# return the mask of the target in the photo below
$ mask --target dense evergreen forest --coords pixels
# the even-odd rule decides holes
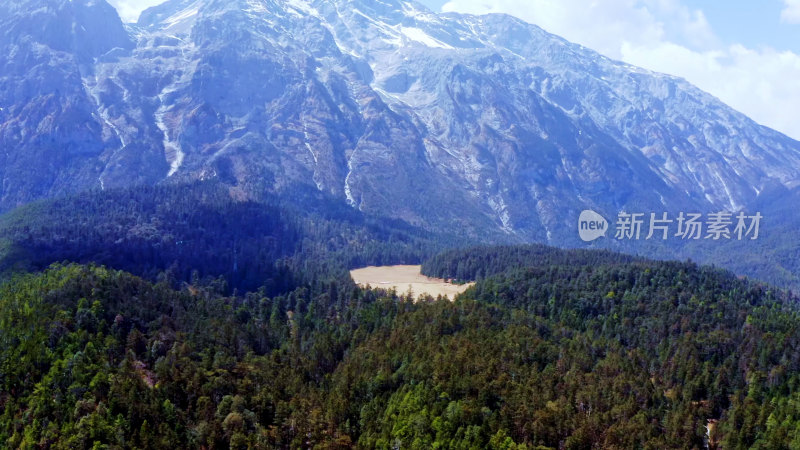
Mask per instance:
[[[535,245],[443,250],[464,245],[455,238],[433,235],[402,223],[370,218],[313,193],[295,199],[242,199],[233,190],[211,182],[91,193],[29,205],[0,218],[0,259],[5,279],[0,285],[0,447],[25,449],[228,448],[500,449],[689,448],[800,448],[800,307],[794,295],[714,268],[674,262],[655,262],[605,251],[561,250]],[[360,265],[422,262],[425,274],[478,283],[456,299],[412,299],[393,291],[361,289],[354,285],[345,269]]]
[[[478,449],[591,448],[703,448],[796,448],[800,443],[800,318],[795,298],[717,270],[679,263],[636,262],[594,265],[521,268],[485,278],[454,302],[441,299],[415,302],[391,292],[360,290],[346,280],[301,287],[273,298],[262,290],[229,297],[212,284],[175,291],[164,281],[152,284],[135,276],[95,266],[57,265],[40,274],[20,275],[0,288],[0,441],[10,448],[470,448]]]
[[[567,266],[579,266],[628,263],[644,260],[636,257],[604,250],[555,250],[551,247],[537,244],[505,246],[486,246],[447,250],[425,261],[422,267],[422,273],[428,276],[454,280],[460,282],[479,280],[483,278],[496,275],[516,269],[532,267]]]
[[[256,201],[241,198],[229,187],[217,182],[199,182],[189,185],[171,185],[88,192],[61,199],[43,201],[22,207],[0,218],[0,279],[18,271],[42,270],[52,263],[63,261],[86,263],[92,262],[127,271],[154,281],[166,277],[175,287],[201,279],[218,278],[229,288],[245,292],[266,286],[269,294],[281,293],[313,279],[346,276],[346,269],[359,266],[420,262],[437,251],[463,242],[456,238],[427,232],[398,221],[369,217],[319,193],[294,189],[292,197],[266,195]]]

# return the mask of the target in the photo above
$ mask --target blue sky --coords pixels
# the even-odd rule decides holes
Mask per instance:
[[[754,47],[769,46],[776,49],[789,50],[800,53],[800,25],[781,21],[780,18],[784,5],[782,1],[775,0],[745,1],[740,0],[732,1],[687,0],[685,3],[690,7],[702,10],[711,26],[725,43],[729,44],[740,43]]]
[[[796,139],[800,139],[800,0],[605,0],[601,2],[596,0],[417,0],[435,11],[451,11],[476,14],[499,12],[513,14],[546,30],[611,57],[641,67],[682,77],[746,114],[758,122],[776,129]],[[140,11],[164,0],[109,0],[119,11],[125,21],[134,21]]]

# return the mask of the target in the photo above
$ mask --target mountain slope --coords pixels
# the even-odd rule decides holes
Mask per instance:
[[[474,236],[497,228],[523,239],[575,245],[574,220],[582,209],[591,208],[612,217],[619,211],[739,210],[755,203],[763,190],[796,187],[800,178],[800,143],[756,123],[682,80],[615,62],[511,17],[434,14],[415,2],[348,0],[173,0],[147,11],[121,36],[119,18],[102,2],[53,0],[47,18],[82,30],[84,16],[50,13],[85,9],[90,36],[97,22],[114,29],[101,49],[88,46],[76,35],[70,48],[53,44],[57,32],[7,27],[5,49],[13,50],[12,40],[29,40],[51,58],[61,58],[36,77],[38,103],[0,92],[0,102],[10,106],[0,117],[6,156],[1,208],[62,191],[179,179],[219,179],[252,192],[277,191],[300,181],[340,198],[359,209],[438,229],[454,228]],[[42,116],[63,93],[73,110],[48,118],[39,136],[65,136],[44,144],[24,139],[22,104]],[[7,51],[1,62],[19,67],[4,78],[6,87],[23,74],[27,63],[19,52]],[[4,24],[33,20],[29,9],[2,10]],[[60,88],[49,81],[55,77],[70,85]]]

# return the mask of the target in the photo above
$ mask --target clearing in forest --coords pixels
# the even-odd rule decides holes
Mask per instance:
[[[417,298],[427,293],[435,298],[439,295],[450,297],[451,301],[455,296],[463,292],[475,283],[459,285],[453,284],[443,279],[431,278],[421,274],[421,266],[400,265],[396,266],[367,267],[350,271],[351,275],[356,284],[363,287],[368,285],[374,288],[390,289],[394,288],[400,294],[406,294],[410,289]]]

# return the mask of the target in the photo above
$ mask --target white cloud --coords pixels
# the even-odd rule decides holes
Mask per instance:
[[[785,6],[781,13],[781,20],[787,23],[800,24],[800,0],[783,0]]]
[[[116,8],[121,18],[125,22],[136,22],[141,12],[150,7],[163,3],[166,0],[108,0],[110,4]]]
[[[451,0],[443,6],[442,10],[479,14],[490,12],[510,13],[572,41],[594,49],[610,57],[652,70],[681,76],[759,122],[800,140],[800,117],[796,113],[800,98],[800,55],[789,51],[781,52],[771,49],[751,49],[741,45],[723,46],[701,11],[688,8],[678,0],[609,0],[601,2],[594,0],[495,0],[489,5],[487,0]],[[784,22],[794,17],[800,22],[800,0],[783,0],[788,5],[783,15]]]
[[[769,126],[797,139],[800,139],[800,122],[795,112],[800,101],[800,55],[788,51],[780,52],[771,49],[753,50],[738,44],[725,49],[705,52],[699,52],[671,43],[666,42],[656,46],[640,46],[624,42],[622,49],[624,60],[632,64],[667,73],[672,73],[681,76],[762,124]]]

